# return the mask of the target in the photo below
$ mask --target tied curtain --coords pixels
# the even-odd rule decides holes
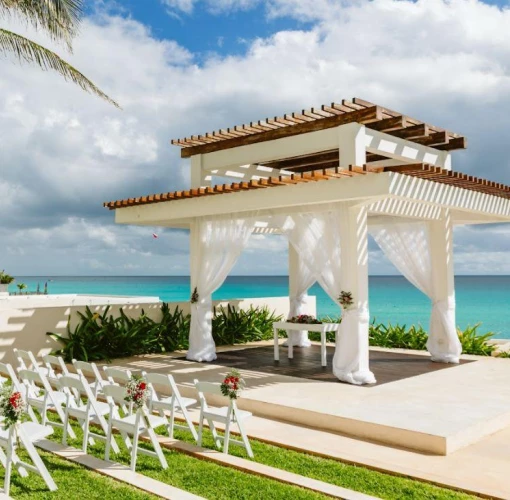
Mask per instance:
[[[306,264],[314,280],[318,281],[321,286],[334,302],[340,306],[339,297],[342,291],[350,289],[349,283],[344,283],[341,265],[350,265],[349,261],[342,264],[341,255],[341,239],[348,223],[349,217],[348,208],[343,206],[328,211],[313,213],[299,213],[287,217],[282,229],[299,255],[302,262]],[[365,306],[360,309],[356,302],[351,308],[342,311],[342,319],[336,340],[336,347],[333,362],[333,372],[340,380],[356,385],[375,382],[375,378],[368,368],[368,310]]]
[[[313,272],[303,259],[299,256],[297,274],[292,278],[296,280],[295,287],[295,293],[290,296],[290,304],[289,317],[298,316],[306,313],[306,309],[308,297],[307,292],[310,287],[314,284],[316,280]],[[303,347],[308,347],[312,344],[308,338],[308,333],[305,329],[301,331],[288,331],[289,337],[287,341],[284,345],[292,344],[292,346]]]
[[[427,348],[431,355],[433,361],[454,363],[458,363],[462,348],[456,331],[455,316],[455,297],[452,292],[448,297],[441,296],[434,284],[434,276],[431,249],[430,232],[427,223],[420,222],[407,224],[393,224],[386,226],[374,226],[370,228],[370,233],[388,258],[395,266],[410,282],[431,299],[432,305],[429,334]]]
[[[242,219],[238,218],[214,219],[210,220],[198,219],[192,225],[190,234],[191,244],[191,287],[192,293],[196,288],[198,295],[198,301],[191,304],[191,318],[189,344],[187,359],[202,362],[208,362],[216,359],[215,344],[212,335],[212,295],[222,284],[235,264],[246,245],[255,225],[255,218],[250,217]]]

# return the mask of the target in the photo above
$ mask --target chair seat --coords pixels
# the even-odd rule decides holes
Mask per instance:
[[[59,404],[65,404],[67,400],[66,395],[59,391],[51,391],[54,400]],[[29,404],[38,406],[43,404],[44,394],[36,396],[28,396],[28,402]],[[48,407],[54,407],[53,403],[48,398],[47,404],[48,402]]]
[[[136,414],[133,414],[126,417],[120,419],[116,418],[112,419],[113,426],[117,427],[122,430],[130,431],[135,428]],[[148,415],[149,421],[152,428],[156,428],[167,424],[166,419],[160,416],[154,415],[150,414],[152,415]],[[141,432],[147,428],[144,418],[140,418],[139,429]]]
[[[167,410],[171,411],[172,405],[171,406],[172,397],[166,397],[159,400],[152,400],[152,408],[157,410],[158,409]],[[191,405],[196,404],[197,400],[192,398],[180,397],[182,405],[175,399],[175,408],[179,408],[183,407],[186,408]]]
[[[51,427],[42,425],[38,423],[30,421],[20,423],[20,427],[25,435],[31,442],[34,442],[47,437],[48,436],[53,433],[53,429]],[[8,440],[9,431],[1,426],[0,431],[0,443],[5,444]]]
[[[208,409],[203,412],[204,417],[214,419],[220,418],[226,421],[228,412],[228,407],[214,408],[209,407]],[[238,420],[243,420],[247,418],[252,416],[251,412],[243,410],[237,410],[236,415]]]
[[[25,435],[33,442],[45,438],[53,433],[53,429],[49,426],[45,426],[35,422],[28,421],[22,423],[20,427],[21,427]]]
[[[91,419],[96,417],[98,414],[102,416],[109,414],[110,408],[108,403],[97,401],[96,402],[95,406],[98,412],[97,414],[93,407],[90,408],[89,415]],[[70,407],[68,411],[71,416],[78,417],[83,417],[86,413],[86,404],[81,407]]]

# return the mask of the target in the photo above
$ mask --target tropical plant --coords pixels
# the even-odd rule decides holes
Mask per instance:
[[[18,289],[20,294],[22,294],[22,291],[26,289],[27,287],[28,286],[24,283],[19,283],[16,285]]]
[[[44,32],[52,41],[61,43],[68,52],[72,54],[72,41],[76,37],[83,13],[83,0],[0,0],[0,19],[14,19],[32,25],[36,30]],[[98,96],[117,107],[119,107],[117,103],[109,97],[79,71],[54,52],[27,38],[5,28],[0,27],[0,53],[13,55],[20,62],[36,64],[44,70],[54,70],[66,79],[71,81],[79,86],[84,90]]]
[[[229,304],[226,310],[224,307],[215,308],[212,323],[212,331],[214,340],[217,345],[227,345],[251,342],[263,340],[268,340],[273,338],[273,322],[282,321],[283,317],[266,307],[251,307],[247,310],[238,309],[233,307]]]
[[[187,349],[189,345],[190,315],[176,307],[172,312],[165,302],[161,307],[162,316],[160,321],[156,321],[147,316],[144,309],[138,318],[130,318],[121,310],[118,316],[111,315],[107,307],[103,313],[93,312],[87,307],[84,312],[78,312],[79,320],[74,329],[68,321],[66,335],[50,332],[46,333],[62,344],[62,348],[56,352],[67,361],[74,359],[90,361],[106,360],[140,354],[168,352]],[[226,309],[220,308],[216,311],[212,321],[213,336],[217,345],[221,345],[271,339],[273,334],[272,323],[283,318],[276,315],[267,308],[254,308],[244,311],[230,307]]]
[[[490,339],[495,335],[491,332],[480,335],[477,331],[481,324],[479,323],[473,326],[469,326],[463,331],[459,329],[457,331],[462,347],[462,352],[465,354],[470,354],[486,356],[491,356],[497,347],[496,345],[489,343]]]
[[[0,284],[8,284],[12,283],[15,279],[14,277],[4,272],[6,271],[3,270],[1,271],[0,272]]]

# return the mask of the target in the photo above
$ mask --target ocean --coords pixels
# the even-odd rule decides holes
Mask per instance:
[[[17,283],[22,282],[26,283],[29,291],[35,291],[38,283],[42,291],[47,281],[49,294],[68,293],[110,295],[159,296],[162,301],[184,301],[190,298],[189,276],[164,277],[72,277],[52,276],[28,277],[17,277]],[[461,328],[481,322],[480,333],[494,332],[498,338],[510,338],[510,276],[456,276],[457,323]],[[428,328],[430,300],[400,276],[370,276],[370,315],[378,322],[397,324],[416,325],[420,324]],[[223,285],[214,295],[213,299],[288,296],[288,278],[284,276],[230,276]],[[338,315],[338,308],[317,284],[309,290],[309,294],[317,297],[317,316]],[[9,291],[16,291],[16,284],[12,284]]]

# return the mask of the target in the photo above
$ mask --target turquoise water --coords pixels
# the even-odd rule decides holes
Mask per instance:
[[[30,290],[34,292],[39,282],[42,290],[47,280],[49,294],[68,293],[111,295],[130,295],[157,296],[164,301],[181,301],[188,300],[190,296],[189,277],[46,277],[18,277],[17,282],[25,282]],[[499,338],[510,338],[510,276],[457,276],[456,280],[457,324],[462,328],[482,322],[481,332],[490,331],[496,332]],[[370,281],[370,313],[378,322],[408,324],[421,324],[427,327],[430,308],[429,300],[401,276],[371,276]],[[284,296],[288,296],[288,278],[284,276],[231,276],[214,295],[214,299]],[[317,297],[318,315],[337,315],[339,310],[317,284],[308,292]],[[11,285],[10,291],[16,291],[15,285]]]

